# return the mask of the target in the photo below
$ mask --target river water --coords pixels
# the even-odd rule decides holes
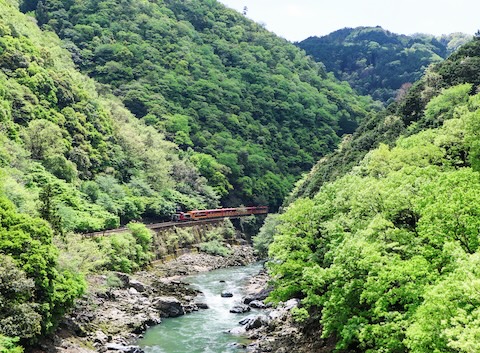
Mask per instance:
[[[240,302],[245,293],[245,287],[251,277],[257,274],[261,268],[261,264],[257,263],[247,266],[226,268],[198,274],[186,277],[184,280],[203,293],[202,301],[208,304],[210,308],[175,318],[162,319],[162,323],[149,329],[137,343],[141,347],[148,353],[238,353],[239,349],[235,347],[235,343],[244,344],[248,343],[245,338],[235,336],[225,332],[230,329],[236,327],[241,319],[256,312],[253,308],[250,313],[240,314],[235,314],[228,312],[235,304]],[[229,291],[234,295],[230,298],[222,298],[220,295],[222,291]]]

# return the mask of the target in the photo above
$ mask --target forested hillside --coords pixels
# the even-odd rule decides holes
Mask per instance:
[[[271,297],[275,301],[296,297],[302,298],[303,306],[294,313],[300,321],[313,314],[321,323],[321,338],[335,337],[339,351],[384,352],[479,352],[480,276],[479,268],[480,172],[479,132],[480,128],[480,96],[478,92],[480,65],[480,40],[476,39],[463,47],[446,61],[432,68],[409,92],[400,103],[367,124],[331,158],[348,161],[349,167],[336,171],[324,168],[321,161],[310,177],[319,184],[302,194],[309,197],[296,199],[278,219],[269,222],[270,230],[263,230],[264,241],[268,232],[276,234],[270,248],[270,269],[274,279],[275,289]],[[329,173],[330,177],[324,178],[323,173]]]
[[[33,14],[43,29],[55,31],[64,41],[64,46],[69,49],[75,62],[82,71],[104,84],[103,88],[117,96],[140,120],[162,132],[185,151],[188,158],[221,196],[223,205],[268,204],[274,209],[278,207],[299,175],[310,168],[323,155],[334,149],[343,133],[351,133],[366,114],[370,100],[356,95],[348,85],[340,83],[325,73],[323,66],[305,57],[301,50],[239,14],[215,1],[181,0],[151,1],[83,1],[25,0],[20,8]]]
[[[21,14],[15,1],[0,0],[0,345],[2,349],[15,345],[1,334],[21,338],[23,344],[34,341],[38,336],[51,330],[65,311],[71,307],[75,298],[85,291],[84,273],[93,268],[131,270],[148,261],[147,244],[150,236],[137,227],[131,227],[131,233],[118,238],[109,238],[101,242],[81,242],[70,232],[82,232],[115,227],[122,223],[145,217],[168,218],[178,205],[191,209],[218,205],[218,196],[189,160],[180,156],[178,148],[157,131],[139,121],[113,97],[100,97],[92,80],[77,72],[68,52],[61,48],[61,41],[53,33],[42,33],[33,19]]]
[[[328,72],[333,72],[338,79],[346,81],[362,95],[371,95],[374,99],[389,103],[400,96],[412,84],[421,78],[426,68],[431,64],[439,62],[456,50],[457,48],[471,39],[471,35],[456,33],[439,37],[423,34],[418,34],[410,36],[396,34],[378,27],[359,27],[355,28],[345,28],[322,37],[310,37],[296,44],[317,60],[324,64]]]
[[[377,147],[381,143],[393,146],[397,138],[403,134],[408,135],[429,127],[438,127],[446,117],[442,114],[436,117],[423,111],[432,98],[439,94],[443,89],[464,83],[473,83],[472,92],[475,92],[480,84],[480,41],[476,39],[463,46],[446,60],[429,68],[421,79],[414,84],[398,102],[392,104],[385,110],[372,116],[361,124],[355,133],[343,140],[338,150],[319,161],[313,169],[298,185],[287,201],[300,197],[311,197],[319,191],[324,182],[332,181],[348,172],[363,159],[367,152]],[[455,93],[451,93],[447,104],[457,104],[461,99]]]

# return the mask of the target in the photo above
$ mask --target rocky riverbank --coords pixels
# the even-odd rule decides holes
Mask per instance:
[[[65,317],[55,334],[43,340],[36,348],[27,350],[27,353],[80,353],[113,352],[142,353],[141,349],[132,345],[148,327],[161,323],[162,318],[187,314],[193,311],[206,309],[207,305],[199,299],[198,292],[182,281],[183,276],[225,267],[246,265],[255,261],[252,248],[247,246],[235,246],[231,256],[224,257],[198,253],[185,254],[171,261],[154,263],[149,270],[130,275],[119,273],[89,277],[90,290],[77,304],[76,308]],[[292,318],[291,309],[299,305],[299,300],[293,299],[281,304],[274,308],[264,301],[271,289],[268,285],[269,275],[263,271],[251,279],[241,305],[264,310],[241,321],[239,326],[234,328],[229,332],[250,338],[253,342],[243,348],[250,353],[283,353],[290,352],[303,353],[318,352],[322,353],[333,352],[335,343],[333,340],[320,340],[321,328],[317,320],[313,319],[299,324]]]
[[[139,353],[143,351],[131,344],[149,327],[160,323],[162,318],[183,315],[192,311],[205,309],[206,305],[197,299],[198,292],[181,281],[181,276],[225,267],[246,265],[255,261],[252,248],[248,246],[234,246],[232,255],[227,257],[215,256],[202,253],[185,254],[171,261],[154,263],[149,270],[130,275],[119,273],[89,277],[89,292],[77,303],[76,308],[65,317],[55,334],[43,340],[37,347],[27,350],[27,353],[71,353],[120,352]]]
[[[239,322],[241,326],[231,329],[230,333],[245,336],[251,339],[252,343],[245,347],[247,353],[285,353],[289,352],[302,353],[330,353],[334,351],[335,345],[334,339],[321,339],[321,326],[318,319],[318,315],[313,313],[312,318],[300,323],[294,320],[291,310],[300,305],[300,299],[292,299],[284,303],[280,303],[274,308],[264,301],[271,290],[268,286],[268,282],[269,278],[267,272],[261,272],[259,275],[251,279],[247,289],[249,294],[243,299],[243,303],[253,307],[266,309],[263,313],[249,316]]]

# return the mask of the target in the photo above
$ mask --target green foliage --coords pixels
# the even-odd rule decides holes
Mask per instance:
[[[428,68],[424,76],[412,86],[398,102],[392,104],[385,110],[372,116],[363,122],[352,136],[346,136],[337,151],[320,160],[310,173],[305,176],[296,186],[293,192],[286,200],[287,204],[299,197],[313,197],[320,189],[325,182],[332,181],[351,171],[353,167],[359,163],[369,151],[376,148],[382,143],[392,147],[399,136],[415,134],[427,128],[440,126],[447,119],[455,118],[461,112],[457,112],[457,105],[467,101],[467,96],[475,93],[480,82],[474,68],[462,70],[466,61],[480,57],[480,44],[479,40],[474,40],[461,47],[456,52],[443,62]],[[476,159],[473,155],[477,149],[472,135],[470,164],[476,168]],[[473,127],[475,120],[470,119],[468,124],[473,124],[471,128],[465,128],[473,135]],[[469,159],[467,155],[456,155],[458,161]],[[477,105],[476,101],[471,101],[470,105]],[[456,75],[447,75],[452,70]],[[448,149],[455,146],[444,146]]]
[[[223,205],[254,204],[268,204],[273,209],[278,208],[300,173],[309,169],[316,160],[334,148],[341,134],[352,131],[365,116],[371,100],[356,96],[349,86],[338,82],[326,75],[323,66],[312,61],[293,45],[267,31],[254,22],[216,2],[191,1],[187,3],[179,0],[159,2],[146,1],[126,2],[105,0],[94,2],[45,0],[38,3],[35,12],[38,22],[46,29],[53,30],[63,39],[75,62],[81,70],[102,83],[117,96],[133,114],[150,126],[165,133],[166,138],[179,146],[207,180],[210,187],[221,196]],[[126,168],[122,165],[117,170]]]
[[[107,274],[106,283],[107,287],[110,288],[120,288],[123,286],[123,282],[122,281],[115,273],[110,272]]]
[[[479,287],[479,254],[466,255],[457,247],[453,244],[449,244],[453,254],[457,255],[453,258],[452,271],[436,284],[431,286],[424,295],[425,299],[414,315],[413,322],[406,332],[406,344],[410,351],[416,353],[437,351],[468,352],[475,352],[480,348],[478,339],[479,331],[479,310],[480,306]]]
[[[18,341],[18,338],[10,338],[3,335],[0,335],[0,353],[22,353],[24,352],[23,348],[17,345]]]
[[[379,27],[359,27],[355,28],[345,28],[334,32],[322,37],[310,37],[296,44],[317,60],[325,65],[327,71],[333,72],[338,79],[348,81],[360,94],[371,95],[374,99],[387,103],[399,98],[406,84],[410,85],[421,78],[428,66],[444,59],[460,46],[471,40],[471,36],[464,34],[458,33],[438,38],[423,34],[418,34],[410,36],[394,34]]]
[[[106,258],[104,267],[109,270],[131,273],[145,267],[149,264],[153,257],[151,250],[152,238],[151,231],[147,229],[144,224],[136,223],[129,223],[127,226],[130,232],[128,233],[114,234],[107,237],[102,237],[98,238],[100,248]]]
[[[278,214],[269,214],[265,220],[264,224],[257,235],[253,239],[253,245],[258,256],[262,258],[266,258],[268,254],[268,249],[273,240],[277,227],[280,223],[278,218]]]
[[[200,251],[212,255],[217,255],[225,257],[232,254],[232,251],[225,246],[222,242],[216,239],[207,242],[201,243],[198,246]]]
[[[10,256],[0,255],[0,265],[1,270],[0,275],[0,313],[0,332],[5,335],[13,337],[32,338],[39,334],[41,330],[41,316],[38,312],[38,305],[33,302],[33,298],[34,283],[31,278],[27,278],[25,272],[20,269],[16,266],[14,261]]]
[[[223,223],[221,226],[221,235],[224,240],[231,240],[235,238],[236,232],[234,227],[230,219],[229,218],[225,218],[223,221]]]
[[[2,307],[0,320],[1,332],[12,337],[18,336],[24,339],[34,339],[40,332],[44,333],[52,329],[61,315],[72,306],[74,299],[82,294],[85,288],[85,283],[81,275],[57,268],[57,250],[52,243],[52,232],[45,221],[22,214],[16,212],[10,202],[1,195],[0,200],[0,256],[2,260],[2,277],[11,279],[5,282],[0,294]]]
[[[431,99],[425,107],[423,123],[428,126],[440,126],[445,120],[453,118],[455,107],[468,101],[468,96],[472,88],[472,84],[463,84],[446,89],[439,95]]]
[[[58,263],[58,267],[72,273],[80,273],[86,276],[93,273],[96,273],[105,267],[106,261],[107,261],[105,253],[100,249],[99,245],[95,240],[75,234],[68,234],[68,236],[62,237],[54,237],[54,243],[59,250]]]
[[[49,222],[57,234],[65,234],[70,231],[85,232],[110,228],[146,217],[158,220],[169,219],[177,205],[190,208],[204,208],[218,205],[219,197],[186,156],[181,156],[175,144],[166,141],[162,134],[140,122],[112,96],[99,97],[94,82],[76,71],[70,55],[55,36],[42,32],[29,17],[21,14],[12,2],[0,2],[0,9],[0,96],[0,167],[6,172],[5,194],[20,210],[39,215]],[[116,53],[122,57],[127,54],[114,46],[99,46],[99,52]],[[48,20],[48,5],[40,1],[37,13],[44,21]]]
[[[480,280],[478,269],[479,254],[480,174],[470,167],[476,157],[468,158],[469,151],[477,145],[471,127],[478,123],[480,115],[479,95],[468,97],[471,85],[461,85],[447,90],[429,103],[426,114],[439,126],[397,139],[393,146],[383,145],[369,152],[351,172],[330,183],[325,183],[313,199],[298,199],[280,216],[269,255],[273,259],[268,265],[274,280],[275,288],[270,297],[273,301],[282,301],[292,297],[302,298],[303,309],[298,315],[303,318],[311,307],[320,309],[319,319],[323,328],[322,337],[337,337],[337,350],[379,352],[473,352],[478,350],[478,284]]]
[[[310,317],[308,311],[304,308],[293,307],[291,311],[293,317],[296,322],[304,322]]]

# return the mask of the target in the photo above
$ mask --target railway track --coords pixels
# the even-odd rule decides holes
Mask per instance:
[[[175,222],[173,221],[157,223],[149,224],[144,225],[149,229],[156,231],[162,229],[177,227],[190,227],[190,226],[221,222],[225,218],[233,219],[243,217],[249,215],[238,215],[226,217],[216,218],[201,220],[189,221]],[[130,230],[126,227],[121,227],[119,228],[102,231],[87,233],[84,234],[85,237],[90,237],[105,236],[113,234],[117,234],[127,232]]]

